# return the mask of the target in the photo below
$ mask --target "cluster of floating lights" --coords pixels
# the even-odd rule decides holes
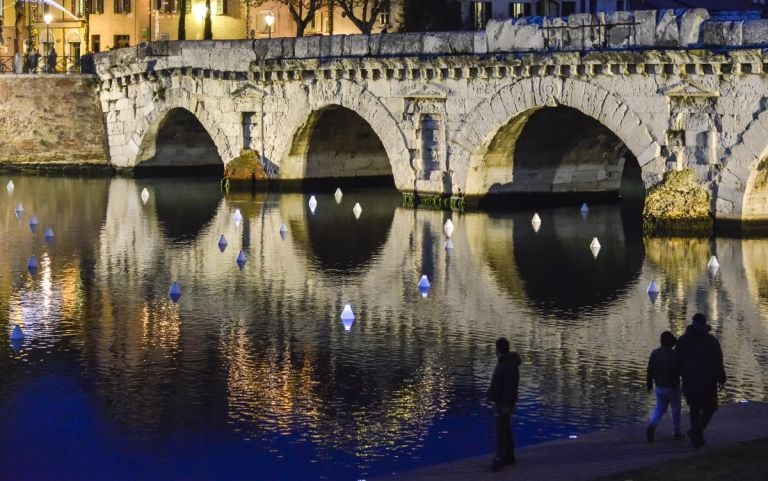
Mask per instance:
[[[17,324],[15,324],[10,336],[11,341],[16,347],[24,338],[24,334],[22,328]],[[27,264],[27,268],[30,275],[35,276],[39,269],[39,263],[35,254],[32,254],[28,260]],[[39,222],[36,216],[32,215],[28,223],[31,233],[36,233],[39,226]],[[49,245],[53,242],[55,235],[52,228],[48,227],[44,233],[44,241]],[[17,219],[21,219],[24,214],[24,208],[21,203],[17,203],[14,210]],[[15,183],[10,179],[6,186],[8,193],[12,195],[15,190]]]

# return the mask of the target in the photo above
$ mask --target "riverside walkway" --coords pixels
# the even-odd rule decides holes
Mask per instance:
[[[735,445],[739,443],[768,438],[768,404],[757,402],[744,402],[720,407],[706,432],[707,445],[698,450],[694,449],[688,440],[672,440],[669,413],[662,420],[656,433],[656,442],[645,443],[644,422],[581,435],[576,439],[564,439],[523,447],[517,453],[518,464],[506,467],[502,472],[490,473],[489,468],[492,454],[484,455],[379,478],[375,481],[494,481],[504,479],[532,481],[564,480],[571,481],[588,481],[657,464],[668,460],[704,456],[709,450]],[[689,423],[685,408],[682,422],[684,431]]]

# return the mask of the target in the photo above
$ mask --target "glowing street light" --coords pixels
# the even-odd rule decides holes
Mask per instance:
[[[268,28],[269,39],[270,38],[271,40],[272,29],[275,19],[275,17],[272,12],[269,12],[264,18],[264,20]]]
[[[51,42],[50,23],[52,22],[53,18],[53,17],[50,13],[46,13],[43,18],[46,25],[47,32],[46,39],[47,50],[46,55],[51,52],[50,51],[51,47],[50,48]]]

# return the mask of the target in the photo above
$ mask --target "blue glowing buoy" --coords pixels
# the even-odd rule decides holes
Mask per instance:
[[[247,260],[245,255],[243,251],[240,251],[236,258],[236,262],[240,270],[242,270]]]
[[[181,296],[181,289],[178,283],[173,281],[172,285],[169,290],[169,296],[174,303],[178,302],[178,301]]]
[[[31,255],[28,261],[27,267],[30,274],[34,275],[36,274],[38,269],[39,269],[39,265],[35,255]]]
[[[24,210],[22,204],[20,203],[16,206],[15,210],[15,214],[18,220],[22,218]]]
[[[44,235],[44,239],[49,245],[53,240],[55,236],[54,231],[50,227],[45,231]]]
[[[19,341],[24,339],[24,334],[22,330],[18,324],[16,324],[13,329],[10,335],[10,340],[15,341]]]
[[[36,217],[33,214],[29,221],[29,226],[32,233],[35,233],[38,227],[39,223]]]
[[[660,291],[660,289],[658,285],[655,281],[656,280],[652,280],[649,285],[647,289],[647,294],[649,297],[652,303],[656,303],[655,302],[659,295]]]
[[[218,241],[218,245],[220,252],[224,252],[228,244],[226,239],[224,235],[222,234],[221,234]]]
[[[418,284],[418,288],[420,293],[423,298],[426,298],[428,295],[430,287],[430,283],[427,276],[423,274]]]

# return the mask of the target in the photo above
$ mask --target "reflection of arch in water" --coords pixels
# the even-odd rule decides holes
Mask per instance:
[[[156,179],[152,180],[149,188],[159,222],[169,240],[183,240],[195,238],[212,220],[215,216],[222,198],[222,194],[218,182],[204,179],[193,179],[187,178],[182,180],[164,179]]]
[[[299,250],[310,253],[321,270],[329,269],[340,272],[353,272],[370,265],[371,261],[382,248],[389,237],[395,210],[401,202],[401,196],[394,191],[382,190],[379,197],[365,197],[370,201],[361,206],[363,210],[360,220],[356,219],[353,213],[353,207],[356,201],[353,191],[345,193],[340,204],[336,203],[332,195],[316,195],[318,206],[315,214],[310,214],[307,206],[308,196],[299,196],[304,217],[291,219],[289,227],[291,235]]]
[[[624,230],[617,231],[617,227],[624,224],[619,206],[594,206],[585,221],[573,208],[551,209],[540,213],[542,220],[540,231],[536,234],[531,225],[532,212],[515,212],[509,217],[498,218],[486,226],[481,253],[500,287],[516,300],[528,299],[531,305],[547,316],[570,318],[615,301],[622,292],[634,284],[641,270],[644,254],[640,236],[625,237]],[[595,260],[589,248],[592,237],[598,237],[603,246]]]

